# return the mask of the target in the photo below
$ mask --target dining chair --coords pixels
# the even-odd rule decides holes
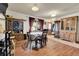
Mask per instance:
[[[27,32],[27,43],[26,47],[28,47],[30,39],[30,32]]]
[[[38,48],[38,47],[37,43],[38,44],[40,44],[40,48],[44,47],[43,46],[42,41],[42,35],[38,35],[36,38],[36,45],[35,43],[36,47]]]
[[[43,31],[42,38],[43,47],[44,46],[48,45],[47,44],[47,31]]]
[[[30,50],[32,50],[32,48],[37,48],[37,41],[36,41],[36,37],[33,35],[30,34],[30,32],[27,33],[27,37],[28,37],[27,47],[29,47]],[[35,46],[33,47],[33,44],[34,44]],[[34,43],[32,44],[32,43]]]

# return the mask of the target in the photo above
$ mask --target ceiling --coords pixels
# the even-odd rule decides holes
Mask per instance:
[[[26,14],[27,15],[35,16],[45,18],[51,18],[51,14],[52,14],[56,13],[56,17],[59,17],[64,15],[69,14],[76,12],[78,12],[79,10],[79,4],[77,3],[37,3],[37,7],[39,7],[39,11],[35,12],[30,9],[34,6],[34,3],[9,3],[9,8],[7,9],[14,11]]]

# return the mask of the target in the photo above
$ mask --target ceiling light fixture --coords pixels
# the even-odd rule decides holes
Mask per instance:
[[[38,11],[39,9],[36,5],[35,3],[33,7],[32,6],[32,11]]]
[[[51,17],[55,17],[56,15],[57,14],[52,14]]]

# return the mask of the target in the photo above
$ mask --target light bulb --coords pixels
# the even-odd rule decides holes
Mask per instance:
[[[34,6],[33,8],[32,6],[32,11],[38,11],[40,9],[38,7]]]
[[[52,14],[51,17],[55,17],[56,15],[57,14]]]

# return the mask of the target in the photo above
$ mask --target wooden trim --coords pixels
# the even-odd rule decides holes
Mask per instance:
[[[78,28],[77,27],[78,27],[78,23],[79,17],[77,15],[77,19],[76,26],[76,32],[75,36],[76,34],[75,41],[77,43],[79,43],[79,41],[77,41],[77,37],[78,33],[77,35]]]

